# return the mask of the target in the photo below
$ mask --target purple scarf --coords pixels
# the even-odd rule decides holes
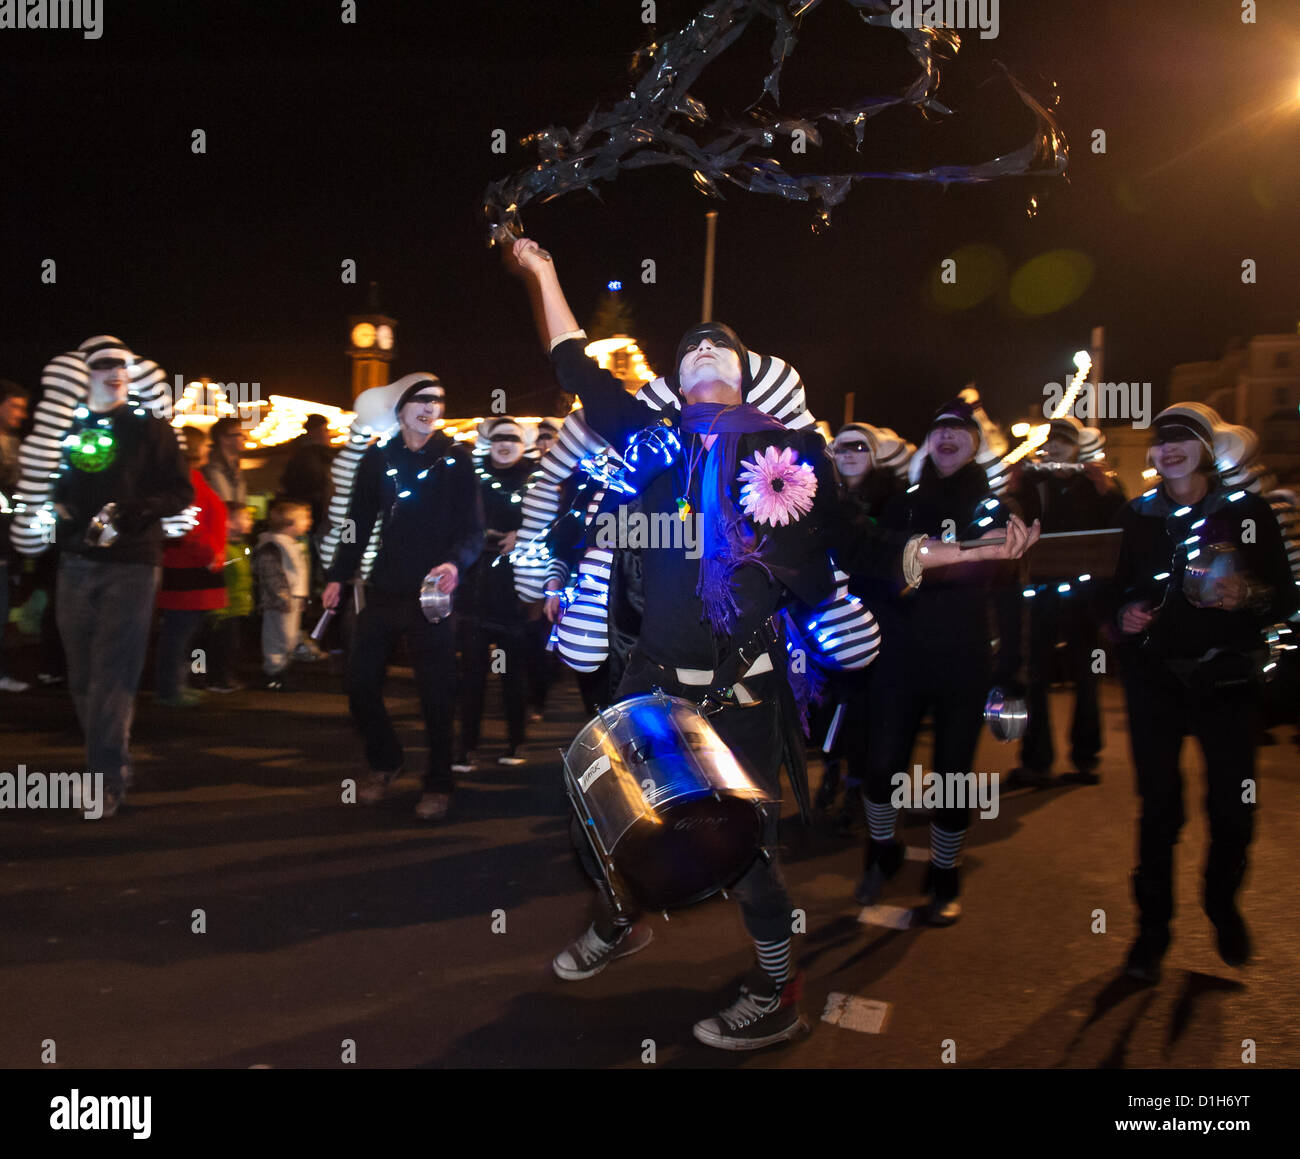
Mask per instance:
[[[728,405],[705,403],[683,406],[681,425],[684,433],[719,436],[712,449],[705,453],[705,468],[700,490],[703,521],[703,556],[696,591],[704,605],[706,616],[715,632],[730,635],[741,610],[731,590],[732,576],[739,567],[753,562],[770,575],[760,556],[766,540],[759,540],[731,499],[730,484],[737,477],[740,435],[772,430],[785,431],[783,423],[748,403]]]

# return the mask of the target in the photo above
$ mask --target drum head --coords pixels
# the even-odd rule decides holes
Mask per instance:
[[[759,807],[767,795],[753,782],[695,704],[659,693],[629,698],[604,711],[578,734],[565,756],[567,783],[589,835],[610,860],[625,886],[645,909],[666,909],[690,904],[733,884],[753,864],[762,840],[762,817]]]
[[[678,803],[660,811],[660,823],[645,820],[633,826],[620,843],[615,857],[622,879],[638,902],[647,909],[657,910],[681,907],[703,899],[733,884],[748,870],[758,856],[762,834],[762,816],[751,801],[733,796],[708,796]]]

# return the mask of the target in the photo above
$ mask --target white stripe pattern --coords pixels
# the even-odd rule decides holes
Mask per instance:
[[[13,498],[14,515],[9,535],[15,551],[24,556],[39,556],[53,541],[56,522],[52,506],[53,487],[63,465],[63,442],[74,425],[76,408],[87,400],[90,380],[84,350],[95,351],[111,348],[129,354],[120,340],[102,335],[84,342],[81,350],[58,355],[42,371],[42,397],[35,410],[32,430],[19,449],[20,476]],[[165,385],[166,373],[151,360],[133,358],[129,367],[130,385],[127,397],[133,405],[168,421],[172,416],[171,396]],[[172,537],[184,533],[185,513],[164,522],[164,532]]]

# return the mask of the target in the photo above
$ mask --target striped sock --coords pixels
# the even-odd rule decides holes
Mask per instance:
[[[890,842],[894,840],[896,821],[898,810],[890,803],[878,803],[866,798],[866,810],[871,841],[876,842]]]
[[[755,946],[759,964],[763,971],[772,978],[778,993],[790,978],[792,938],[786,938],[781,940],[767,942],[755,940]]]
[[[953,831],[943,830],[932,824],[930,830],[930,857],[932,866],[941,870],[957,867],[968,830]]]

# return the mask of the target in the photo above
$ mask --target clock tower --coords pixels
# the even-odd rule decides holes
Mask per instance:
[[[390,380],[389,365],[393,357],[396,320],[377,312],[349,317],[349,343],[348,354],[352,361],[351,389],[353,400],[363,391],[372,387],[386,384]],[[371,283],[370,308],[377,311],[376,285]]]

